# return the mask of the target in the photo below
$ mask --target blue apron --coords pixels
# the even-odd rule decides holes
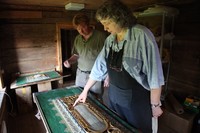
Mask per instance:
[[[117,52],[113,51],[111,46],[110,51],[108,57],[106,60],[107,63],[108,73],[110,80],[110,84],[108,92],[109,102],[109,107],[122,117],[125,120],[135,127],[139,129],[144,133],[152,133],[152,112],[150,102],[150,92],[141,86],[135,79],[131,77],[127,71],[123,68],[122,64],[122,60],[124,48],[124,45],[121,50]]]

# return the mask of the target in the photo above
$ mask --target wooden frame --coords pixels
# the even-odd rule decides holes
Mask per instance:
[[[73,25],[68,23],[57,23],[56,26],[56,31],[57,45],[56,47],[57,51],[57,55],[56,53],[57,57],[57,62],[56,71],[61,72],[59,73],[63,73],[62,60],[62,54],[61,39],[61,29],[73,29]]]
[[[0,91],[3,90],[4,86],[3,75],[3,73],[0,65]]]

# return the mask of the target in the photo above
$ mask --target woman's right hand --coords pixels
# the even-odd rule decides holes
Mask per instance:
[[[83,90],[83,91],[76,100],[74,104],[72,105],[75,106],[76,106],[77,103],[80,102],[84,103],[86,101],[87,95],[88,92]]]
[[[108,74],[105,80],[104,79],[104,83],[103,87],[108,88],[109,86],[110,80],[109,82],[109,78]]]

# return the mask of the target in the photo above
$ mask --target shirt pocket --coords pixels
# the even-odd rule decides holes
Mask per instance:
[[[98,55],[100,51],[96,49],[88,49],[88,52],[87,50],[88,53],[87,52],[88,57],[88,58],[92,59],[96,59],[96,58]]]
[[[141,60],[136,59],[132,58],[125,58],[125,60],[123,62],[124,67],[130,74],[131,75],[139,76],[143,75],[143,70],[144,72],[143,67],[143,61]]]

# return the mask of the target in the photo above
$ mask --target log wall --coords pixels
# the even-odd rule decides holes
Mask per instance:
[[[5,8],[1,9],[0,16],[0,64],[1,68],[4,72],[3,77],[4,83],[10,80],[12,75],[19,72],[23,74],[27,73],[31,73],[50,70],[55,70],[58,66],[58,62],[57,39],[57,34],[56,27],[57,23],[63,23],[71,25],[71,21],[73,16],[76,12],[67,12],[63,9],[45,8],[44,9],[40,8],[28,7],[24,6],[17,10],[17,6],[13,9],[9,9]]]
[[[4,76],[5,77],[17,72],[25,73],[50,69],[55,69],[57,65],[57,53],[56,44],[58,40],[56,40],[57,33],[56,32],[56,23],[66,23],[70,24],[73,16],[76,12],[67,12],[62,9],[56,9],[44,8],[46,9],[31,7],[21,7],[18,10],[16,6],[14,9],[10,9],[2,8],[0,14],[0,60],[1,68],[5,71]],[[199,11],[200,7],[199,2],[194,4],[189,4],[182,6],[175,6],[179,9],[180,13],[175,20],[175,26],[174,28],[175,38],[173,42],[172,52],[170,53],[171,59],[171,63],[169,79],[168,83],[168,90],[173,91],[180,95],[185,96],[190,94],[195,95],[200,95],[200,33],[200,20]],[[95,14],[89,14],[90,16]]]
[[[172,58],[170,71],[169,86],[169,90],[174,91],[175,94],[181,97],[184,97],[189,95],[200,96],[200,14],[198,13],[200,9],[200,5],[198,1],[197,3],[176,7],[179,8],[180,13],[176,19],[175,24],[175,29],[174,31],[176,36],[173,42],[172,52],[171,54]]]

